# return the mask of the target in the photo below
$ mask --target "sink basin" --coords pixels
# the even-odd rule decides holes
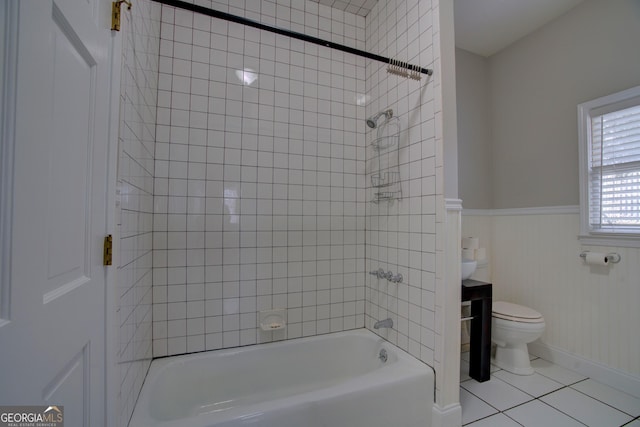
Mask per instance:
[[[474,260],[462,259],[461,266],[461,276],[462,280],[466,280],[467,279],[475,272],[477,265],[477,261]]]

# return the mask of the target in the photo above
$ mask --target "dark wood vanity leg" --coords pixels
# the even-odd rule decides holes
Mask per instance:
[[[490,296],[471,300],[471,314],[474,318],[471,321],[470,346],[470,360],[469,373],[470,377],[480,382],[488,381],[490,377],[491,334],[492,297]]]

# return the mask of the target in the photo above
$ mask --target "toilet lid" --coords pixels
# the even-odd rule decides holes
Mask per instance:
[[[543,322],[544,320],[541,314],[531,308],[512,303],[501,301],[497,301],[492,303],[492,315],[495,317],[514,321],[530,323],[536,323]]]

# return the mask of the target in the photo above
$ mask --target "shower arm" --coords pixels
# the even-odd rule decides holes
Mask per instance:
[[[385,116],[387,120],[393,117],[393,111],[392,109],[389,109],[382,111],[373,116],[366,120],[367,125],[372,129],[377,127],[377,122],[380,118],[380,117],[384,115]]]

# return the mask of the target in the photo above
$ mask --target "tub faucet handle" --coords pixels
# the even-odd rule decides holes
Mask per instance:
[[[387,277],[386,276],[386,274],[382,268],[378,268],[380,269],[374,271],[370,271],[369,274],[372,275],[376,276],[378,279]]]
[[[393,283],[400,283],[403,281],[403,277],[402,274],[398,273],[398,274],[391,277],[388,279]]]

